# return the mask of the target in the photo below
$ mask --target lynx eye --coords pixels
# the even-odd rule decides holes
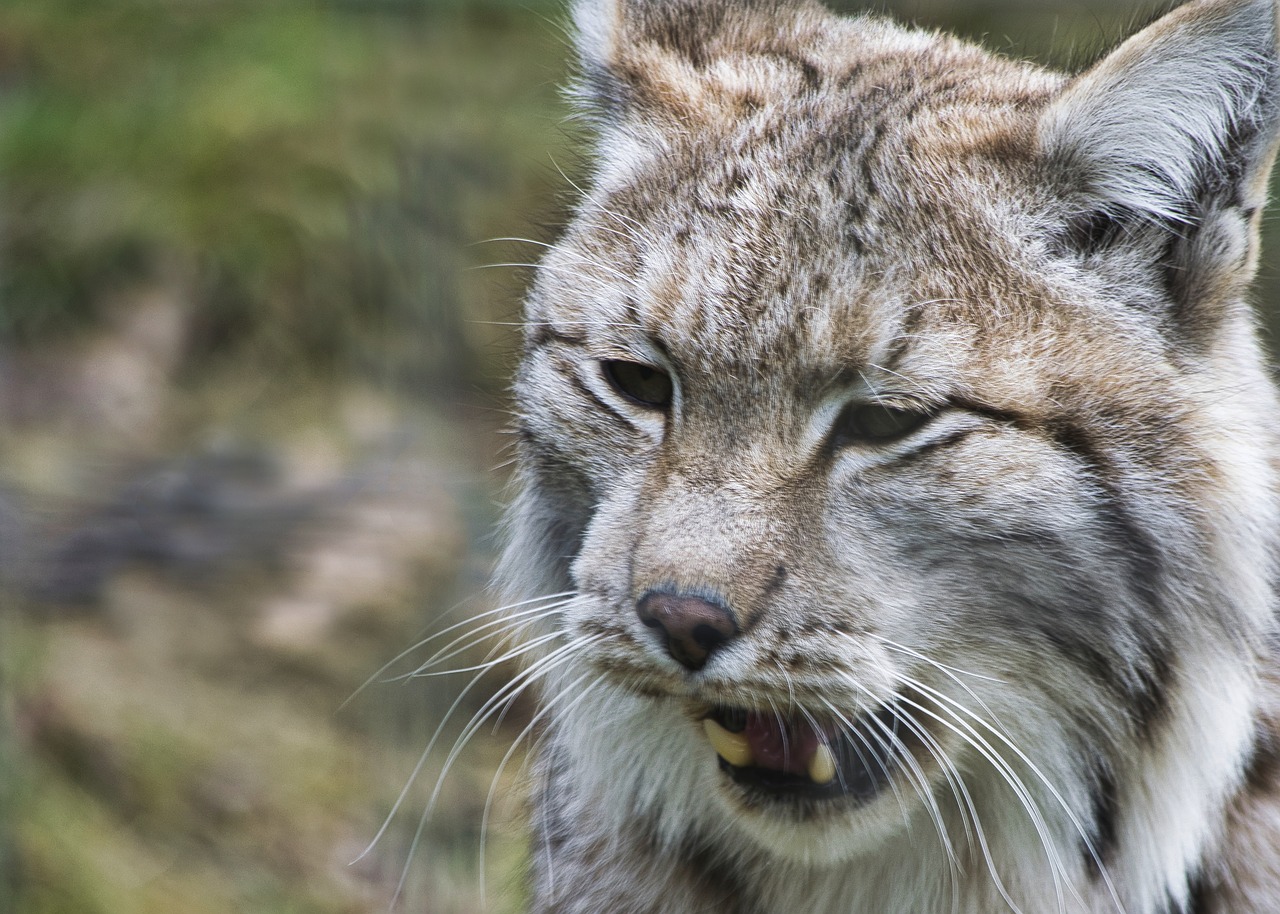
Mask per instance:
[[[644,364],[618,360],[610,360],[601,362],[603,374],[612,387],[626,398],[642,406],[654,409],[664,409],[669,406],[673,393],[673,384],[670,376],[660,369]]]
[[[922,427],[932,418],[932,414],[922,409],[908,409],[877,403],[866,403],[848,405],[836,421],[833,433],[833,443],[838,447],[861,443],[880,444],[900,439]]]

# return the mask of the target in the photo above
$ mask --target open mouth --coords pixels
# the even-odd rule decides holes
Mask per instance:
[[[847,722],[823,723],[805,715],[786,715],[772,711],[764,712],[732,707],[716,707],[703,720],[704,730],[719,758],[720,767],[738,784],[758,794],[781,799],[826,799],[849,798],[860,802],[869,800],[888,784],[895,760],[906,750],[898,733],[898,718],[887,705],[872,713]]]

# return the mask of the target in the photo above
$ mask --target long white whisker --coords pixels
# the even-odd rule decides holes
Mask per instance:
[[[948,782],[960,816],[967,848],[972,855],[975,837],[976,822],[977,816],[975,804],[960,773],[945,751],[921,724],[907,710],[894,706],[893,710],[895,725],[900,721],[918,738],[940,766]],[[960,909],[960,877],[964,869],[963,864],[955,858],[953,845],[947,843],[952,882],[951,887],[951,906],[953,914]]]
[[[990,675],[969,671],[942,663],[898,642],[873,632],[866,632],[861,634],[879,641],[888,647],[922,661],[948,674],[1004,685],[1007,681]],[[852,635],[843,635],[851,640],[856,640]]]
[[[1003,680],[964,670],[944,664],[922,653],[883,636],[868,631],[867,636],[879,641],[890,649],[919,660],[938,670],[949,679],[954,682],[980,706],[989,715],[996,725],[1000,724],[999,719],[982,698],[970,685],[958,677],[963,676],[1003,684]],[[928,741],[930,752],[942,763],[945,757],[945,753],[929,732],[911,717],[912,724],[921,738]],[[965,807],[973,809],[972,801],[959,806],[963,820]],[[961,789],[966,788],[957,770],[956,775]],[[972,837],[967,835],[967,840],[971,845]],[[966,820],[965,826],[967,834],[969,826]],[[954,765],[947,764],[954,771]],[[951,785],[954,793],[955,784]]]
[[[391,677],[384,681],[399,681],[421,675],[427,670],[472,649],[487,640],[499,637],[507,639],[543,619],[555,616],[569,601],[545,607],[537,607],[490,621],[455,638],[417,666],[414,670],[396,677]]]
[[[916,790],[929,812],[939,836],[940,841],[951,865],[952,876],[955,880],[958,867],[958,860],[937,801],[930,788],[928,777],[920,766],[914,755],[902,741],[895,728],[891,729],[874,714],[866,714],[867,718],[884,734],[886,749],[907,763],[907,770],[911,772],[913,782],[918,782]],[[895,722],[899,719],[895,713]]]
[[[450,706],[431,737],[387,815],[371,840],[361,853],[350,862],[354,864],[365,858],[380,841],[398,812],[410,790],[420,774],[431,752],[452,716],[468,694],[483,678],[483,674],[477,674],[459,693]]]
[[[432,735],[383,822],[369,843],[358,856],[351,861],[352,864],[359,862],[373,850],[386,832],[405,800],[410,790],[420,774],[428,758],[453,715],[469,693],[483,678],[483,672],[473,677],[471,681],[461,690],[445,713],[441,721]]]
[[[473,666],[435,671],[429,671],[417,670],[410,674],[413,678],[427,678],[451,675],[462,673],[490,670],[519,657],[534,651],[546,643],[562,637],[561,632],[555,631],[523,643],[518,647],[505,651],[495,658]],[[461,648],[448,656],[452,656],[462,652]]]
[[[882,643],[885,647],[918,660],[938,670],[964,690],[991,718],[998,725],[999,719],[982,698],[960,676],[987,681],[998,684],[1008,684],[1003,680],[982,674],[974,673],[944,664],[922,653],[883,636],[867,631],[867,636]],[[849,635],[842,636],[856,643],[857,639]]]
[[[485,901],[485,843],[497,785],[506,767],[522,742],[544,717],[549,714],[564,697],[572,697],[572,701],[562,709],[563,714],[571,711],[594,691],[605,678],[605,674],[600,675],[579,692],[577,687],[590,673],[584,673],[546,703],[517,736],[501,760],[492,779],[482,814],[481,827],[481,843],[478,870],[482,910],[487,908]]]
[[[947,779],[961,816],[962,825],[965,831],[966,845],[972,849],[973,836],[968,813],[975,807],[963,778],[944,748],[925,727],[918,722],[908,711],[894,706],[893,711],[895,721],[901,721],[922,743],[939,765]]]
[[[784,763],[784,765],[789,757],[789,743],[784,716],[779,708],[770,696],[765,696],[773,714],[781,737]]]
[[[970,815],[976,819],[976,810],[961,776],[944,752],[933,741],[921,736],[922,729],[903,709],[894,707],[894,728],[887,726],[867,708],[864,712],[886,736],[876,740],[890,757],[897,756],[905,762],[908,780],[928,811],[948,863],[949,886],[952,913],[959,911],[961,900],[961,878],[963,867],[957,856],[947,828],[926,776],[914,755],[897,734],[897,724],[901,721],[926,743],[926,747],[937,760],[957,801],[967,844],[972,850],[973,834],[969,822]],[[872,734],[865,736],[859,730],[854,730],[858,740],[864,743],[884,770],[876,749],[867,741]],[[903,804],[893,779],[886,770],[885,776],[901,808]],[[904,822],[910,833],[910,825],[903,808]]]
[[[477,710],[454,744],[442,768],[428,805],[433,806],[449,769],[466,744],[487,718],[497,710],[500,703],[521,693],[548,673],[572,658],[575,652],[602,639],[600,635],[582,636],[559,647],[520,672],[509,682],[505,684]]]
[[[1063,892],[1063,878],[1065,870],[1047,826],[1030,793],[1011,766],[985,739],[963,720],[956,718],[958,727],[947,719],[905,696],[899,695],[898,701],[933,719],[959,736],[976,749],[1006,781],[1026,811],[1044,849],[1053,879],[1059,910],[1065,910],[1065,898]],[[1021,914],[1021,910],[1010,897],[991,860],[984,839],[979,835],[993,880],[1002,895],[1014,910]],[[904,677],[902,682],[914,688],[914,684]]]
[[[339,711],[352,701],[387,671],[409,655],[435,640],[461,627],[470,625],[481,619],[533,603],[551,600],[557,600],[574,596],[576,591],[566,591],[560,593],[537,597],[497,607],[464,619],[440,631],[429,634],[402,651],[371,675],[339,706]],[[454,606],[455,610],[466,602],[465,600]]]
[[[637,220],[612,210],[602,208],[603,212],[623,225],[628,226],[641,234],[633,234],[629,232],[622,236],[632,241],[638,241],[644,239],[645,226]],[[558,163],[552,158],[553,165],[565,181],[578,192],[580,197],[586,199],[589,195],[561,169]]]
[[[554,244],[538,240],[515,236],[502,236],[490,238],[481,239],[472,243],[470,246],[476,246],[486,244],[509,242],[528,244],[545,248],[551,248],[555,246]]]
[[[561,275],[582,284],[585,288],[601,290],[606,287],[605,281],[600,277],[592,275],[579,269],[543,262],[506,261],[476,265],[466,268],[465,272],[474,272],[498,269],[530,269],[545,273]],[[629,282],[631,278],[617,272],[588,263],[586,265],[600,269],[619,282]]]
[[[559,253],[563,256],[570,257],[573,263],[593,268],[604,272],[608,275],[623,282],[629,282],[634,278],[609,265],[587,259],[576,254],[571,248],[559,248]],[[501,242],[515,242],[533,245],[547,249],[557,249],[555,244],[525,238],[511,237],[503,237],[484,240],[474,244]],[[485,266],[511,266],[547,268],[548,264],[544,262],[539,264],[521,263],[490,264]]]
[[[947,712],[960,721],[959,711],[1004,744],[1018,757],[1045,787],[1068,818],[1099,870],[1119,913],[1124,914],[1124,907],[1117,890],[1093,843],[1088,831],[1057,788],[1022,750],[998,728],[993,726],[972,711],[950,697],[922,683],[908,683],[912,687],[955,709]]]
[[[883,759],[879,757],[874,746],[869,743],[866,736],[860,732],[834,704],[823,697],[822,702],[830,710],[854,741],[850,743],[863,767],[870,771],[871,767],[857,744],[861,743],[865,747],[884,777],[885,781],[894,795],[902,816],[904,828],[910,832],[911,826],[906,804],[896,783]],[[854,683],[855,688],[862,689]],[[864,713],[870,709],[863,708]]]
[[[422,814],[409,848],[408,856],[392,900],[393,905],[398,901],[408,877],[412,860],[421,841],[421,837],[432,814],[448,773],[462,750],[484,722],[508,696],[519,694],[556,667],[572,659],[575,651],[598,640],[603,636],[592,635],[579,638],[562,646],[524,670],[490,697],[474,715],[455,742],[442,766],[435,785]]]

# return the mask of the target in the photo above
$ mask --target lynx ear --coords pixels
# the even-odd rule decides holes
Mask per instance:
[[[1203,218],[1207,198],[1227,198],[1232,205],[1251,211],[1262,204],[1280,116],[1280,53],[1277,48],[1277,0],[1200,0],[1181,7],[1133,37],[1067,87],[1041,118],[1039,140],[1042,152],[1069,178],[1085,207],[1121,222],[1134,218],[1166,224],[1194,224]]]
[[[688,100],[695,71],[720,53],[762,41],[767,34],[775,42],[782,38],[776,33],[786,12],[813,6],[811,0],[574,0],[572,9],[581,73],[572,93],[578,103],[607,122],[618,120],[634,104],[643,99],[657,106]]]
[[[739,9],[781,4],[776,0],[772,4],[759,0],[574,0],[572,14],[578,51],[584,66],[610,69],[625,64],[628,49],[639,43],[653,42],[672,50],[695,54],[698,41],[717,31],[726,13]]]
[[[624,115],[646,83],[665,76],[664,72],[683,61],[697,57],[706,32],[722,19],[726,0],[576,0],[573,6],[573,19],[581,68],[580,77],[573,89],[573,96],[585,110],[601,117],[606,123],[616,121]],[[654,50],[661,52],[656,60]]]
[[[574,36],[580,63],[579,77],[570,88],[570,94],[580,108],[609,122],[618,119],[627,106],[628,92],[625,79],[619,75],[620,49],[625,48],[632,40],[627,34],[626,17],[635,0],[576,0],[572,8]]]
[[[583,68],[608,69],[615,58],[618,46],[623,38],[625,6],[631,5],[625,0],[575,0],[571,10],[575,43]]]

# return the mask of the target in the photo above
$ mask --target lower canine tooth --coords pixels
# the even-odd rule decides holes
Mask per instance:
[[[713,719],[707,717],[703,722],[705,733],[718,755],[734,767],[746,767],[751,765],[754,759],[750,746],[744,734],[730,732]]]
[[[834,780],[836,773],[836,765],[832,751],[826,744],[820,743],[808,767],[808,775],[813,782],[824,786]]]

